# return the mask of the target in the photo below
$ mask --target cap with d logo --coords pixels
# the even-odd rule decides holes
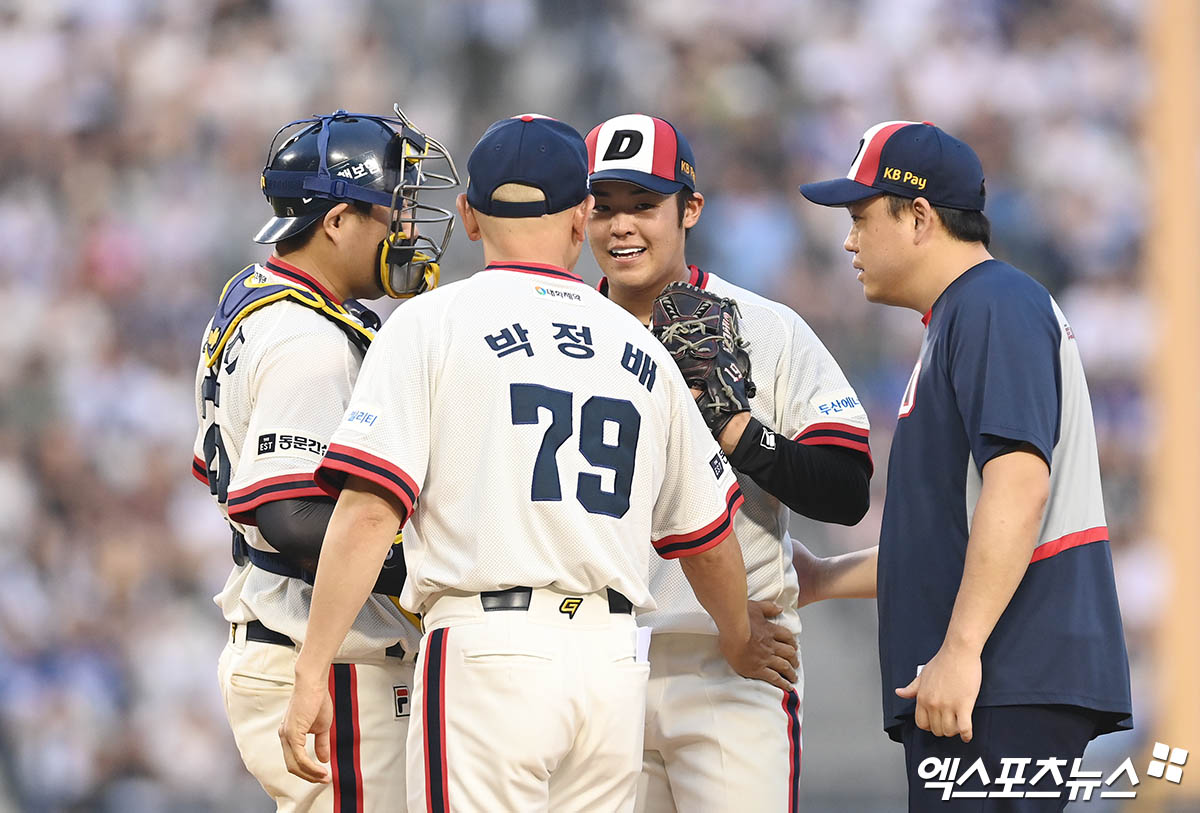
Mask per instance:
[[[592,183],[609,180],[626,181],[660,194],[669,195],[686,188],[692,191],[696,190],[695,161],[689,144],[673,125],[663,119],[639,114],[628,114],[612,118],[593,128],[586,138],[588,150],[590,179]]]
[[[985,203],[984,177],[981,162],[970,146],[929,122],[889,121],[872,126],[865,132],[849,171],[844,178],[800,185],[801,194],[815,203],[828,206],[842,206],[884,193],[910,198],[925,197],[932,205],[964,210],[982,211]]]

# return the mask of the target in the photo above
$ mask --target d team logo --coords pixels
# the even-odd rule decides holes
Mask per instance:
[[[607,161],[613,161],[632,158],[640,151],[644,143],[645,139],[642,133],[636,130],[621,129],[614,132],[602,160]]]

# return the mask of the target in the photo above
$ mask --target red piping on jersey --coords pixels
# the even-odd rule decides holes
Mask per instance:
[[[551,264],[525,262],[499,263],[488,263],[483,270],[499,270],[545,276],[582,283],[582,278],[567,269]]]
[[[854,425],[839,422],[830,421],[808,425],[795,436],[794,440],[817,431],[828,430],[842,432],[860,436],[865,439],[869,437],[869,430],[865,428]]]
[[[847,448],[864,453],[873,467],[869,443],[869,430],[852,425],[834,422],[826,422],[808,426],[794,437],[793,441],[805,445],[827,445]],[[849,434],[854,437],[844,437]]]
[[[329,671],[328,689],[332,702],[333,713],[329,730],[330,766],[330,773],[334,813],[341,813],[340,775],[342,770],[339,758],[339,748],[338,733],[339,711],[346,711],[338,708],[338,687],[337,672],[332,664]]]
[[[1031,564],[1054,556],[1063,551],[1071,548],[1096,542],[1108,540],[1108,530],[1106,526],[1099,526],[1065,535],[1057,539],[1044,543],[1036,548],[1030,560]]]
[[[357,676],[356,667],[352,664],[335,664],[330,667],[328,687],[333,706],[333,717],[329,730],[331,785],[334,813],[364,813],[363,785],[361,761],[361,729],[359,715]]]
[[[330,300],[340,304],[342,300],[334,294],[309,274],[301,269],[272,255],[264,266],[271,270],[273,266],[298,277],[297,281],[322,294]]]
[[[329,472],[334,471],[364,478],[385,488],[400,500],[407,513],[411,513],[420,491],[419,486],[406,472],[388,461],[356,448],[339,444],[331,444],[313,477],[322,492],[336,498],[341,488],[330,480]]]
[[[232,520],[245,524],[256,525],[253,514],[257,508],[269,502],[303,497],[324,496],[325,492],[313,481],[313,475],[308,473],[298,473],[278,476],[259,481],[251,485],[229,493],[227,500],[228,513]]]
[[[689,275],[687,282],[705,290],[710,279],[711,275],[694,265],[688,265]],[[596,286],[596,290],[607,298],[609,295],[609,283],[606,276],[603,276]]]
[[[446,718],[445,685],[447,641],[448,628],[439,628],[429,632],[423,654],[422,681],[423,692],[421,713],[422,717],[426,808],[428,813],[444,813],[450,809],[448,798],[448,778],[446,758]],[[431,746],[436,738],[437,754],[430,754]]]
[[[363,779],[361,757],[361,732],[359,714],[357,674],[355,665],[350,664],[349,669],[352,724],[353,737],[352,744],[353,768],[355,777],[356,795],[356,813],[364,813],[364,802]]]
[[[720,516],[701,528],[693,532],[668,536],[658,540],[651,540],[654,547],[662,558],[677,558],[701,553],[714,547],[726,538],[732,530],[732,521],[737,511],[744,502],[744,495],[735,482],[730,488],[726,498],[726,507]],[[694,542],[694,546],[687,545]]]
[[[927,328],[932,316],[932,307],[922,317],[922,324]]]
[[[792,813],[798,813],[799,809],[797,794],[797,788],[800,775],[802,750],[801,739],[801,726],[799,718],[799,711],[801,702],[798,692],[793,688],[786,692],[781,703],[786,718],[789,752],[788,800],[787,812]]]
[[[209,483],[207,475],[207,467],[204,461],[198,457],[194,456],[191,470],[194,477],[207,486]]]

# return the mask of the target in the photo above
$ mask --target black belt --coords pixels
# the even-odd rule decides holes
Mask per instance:
[[[283,646],[294,648],[295,644],[291,638],[268,628],[260,621],[254,620],[245,624],[246,630],[246,640]],[[405,651],[399,642],[385,649],[385,656],[403,658]],[[236,637],[237,623],[232,623],[232,634]]]
[[[531,601],[532,587],[518,586],[506,590],[494,591],[485,591],[480,594],[481,603],[485,612],[496,611],[528,611]],[[611,588],[607,588],[607,595],[610,614],[628,614],[632,612],[632,603],[622,594]]]

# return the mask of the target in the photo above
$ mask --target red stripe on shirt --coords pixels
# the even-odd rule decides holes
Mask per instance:
[[[314,475],[317,485],[327,494],[336,498],[341,488],[330,481],[329,475],[331,471],[362,477],[385,488],[399,499],[410,514],[421,489],[408,474],[391,462],[356,448],[340,444],[331,444]],[[387,476],[358,465],[351,461],[330,459],[330,454],[340,454],[384,470],[387,474],[403,483],[412,493],[407,493],[393,480]]]
[[[490,263],[485,266],[485,270],[496,270],[546,276],[583,283],[582,278],[573,272],[560,266],[551,264],[530,262],[514,262],[512,263]]]
[[[803,445],[826,445],[843,447],[864,453],[870,458],[871,454],[869,446],[867,443],[844,438],[824,436],[811,438],[799,439],[795,441]]]
[[[333,793],[333,813],[341,813],[342,809],[340,788],[339,781],[340,771],[337,730],[338,717],[337,690],[336,674],[332,665],[329,671],[328,690],[333,703],[333,715],[329,730],[331,786]]]
[[[287,483],[304,483],[313,484],[312,475],[307,473],[292,473],[268,478],[230,492],[229,497],[230,501],[241,499],[262,488]]]
[[[194,477],[207,486],[209,485],[207,474],[207,467],[204,461],[199,458],[194,456],[191,470]]]
[[[713,538],[693,548],[686,548],[667,554],[666,559],[699,554],[714,547],[726,538],[732,530],[733,517],[744,502],[744,496],[736,482],[730,488],[726,498],[726,509],[720,516],[700,529],[690,533],[672,535],[652,542],[657,550],[673,546],[683,545],[694,540],[699,540],[720,528],[724,522],[727,527]]]
[[[290,474],[269,478],[229,493],[227,500],[230,519],[247,524],[254,524],[253,513],[257,508],[267,503],[280,500],[324,496],[325,492],[315,483],[310,474]]]
[[[801,765],[802,746],[801,741],[801,727],[799,719],[800,698],[798,692],[793,688],[784,694],[782,705],[786,720],[789,749],[788,805],[787,812],[794,813],[799,810],[797,794]]]
[[[1106,526],[1099,526],[1065,535],[1057,539],[1039,545],[1035,550],[1030,561],[1031,563],[1040,561],[1056,555],[1067,549],[1100,541],[1108,541],[1108,530]]]
[[[810,425],[801,430],[793,439],[798,441],[804,436],[816,431],[827,430],[842,432],[861,436],[865,440],[869,438],[869,430],[858,426],[843,423],[833,422],[825,422]]]
[[[364,813],[364,804],[363,779],[361,757],[361,730],[359,716],[357,674],[355,665],[349,664],[352,725],[353,732],[352,753],[352,758],[356,790],[356,813]]]
[[[867,457],[873,469],[873,461],[868,441],[869,437],[869,431],[860,427],[838,423],[823,423],[809,426],[794,437],[792,441],[805,445],[825,445],[841,447],[864,453]],[[827,434],[823,432],[838,432],[854,435],[858,438],[850,438]]]
[[[302,282],[312,289],[322,294],[333,302],[340,304],[341,300],[309,273],[283,260],[273,254],[263,266],[269,269],[271,264],[300,277]]]

